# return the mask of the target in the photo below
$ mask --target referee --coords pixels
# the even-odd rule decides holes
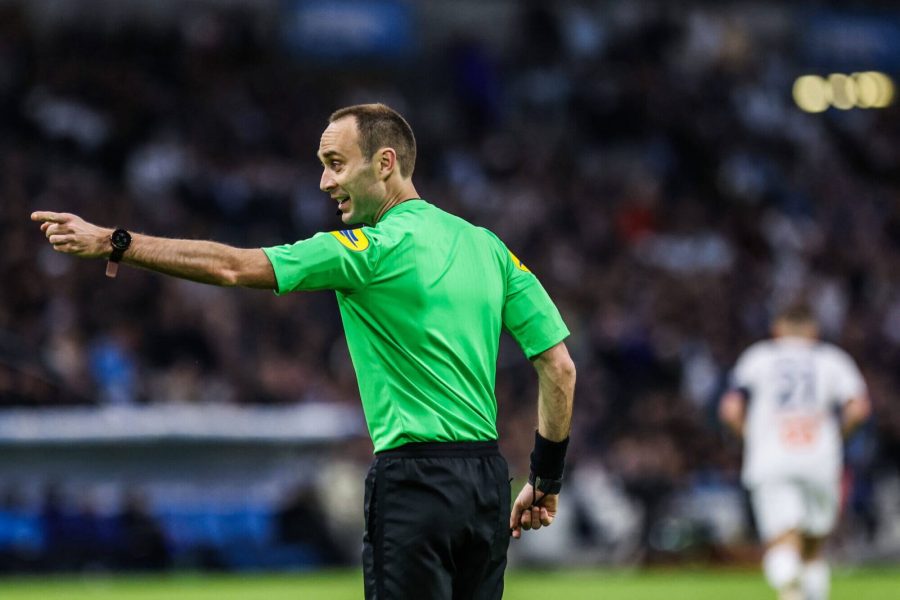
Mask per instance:
[[[492,233],[445,212],[420,197],[411,181],[417,153],[413,131],[402,116],[381,103],[342,108],[331,115],[317,151],[324,170],[319,187],[334,200],[343,223],[364,227],[323,233],[292,244],[260,249],[240,249],[209,241],[168,239],[95,226],[72,214],[40,211],[32,214],[55,250],[82,257],[107,259],[107,274],[114,278],[119,261],[185,279],[216,285],[274,289],[278,295],[296,291],[335,290],[376,456],[366,480],[363,562],[366,599],[501,599],[509,538],[551,524],[556,513],[571,417],[575,369],[563,341],[570,333],[538,279]],[[529,479],[510,508],[508,468],[498,449],[494,387],[500,330],[507,329],[536,368],[538,380],[538,420]]]

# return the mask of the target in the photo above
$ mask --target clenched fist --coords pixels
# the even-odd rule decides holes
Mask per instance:
[[[531,484],[527,482],[514,502],[510,517],[510,527],[513,537],[517,539],[521,537],[521,530],[539,529],[543,526],[551,525],[557,513],[559,495],[555,494],[545,494],[535,490]]]

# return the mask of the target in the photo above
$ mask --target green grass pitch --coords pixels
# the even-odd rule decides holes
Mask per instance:
[[[352,600],[362,599],[361,574],[357,571],[338,571],[303,575],[210,575],[42,577],[0,579],[0,598],[7,600]],[[676,569],[644,572],[589,570],[536,572],[524,570],[511,571],[507,573],[505,600],[533,600],[538,597],[565,600],[750,600],[774,598],[756,571]],[[900,585],[900,567],[889,569],[837,570],[834,576],[831,600],[859,600],[896,598]]]

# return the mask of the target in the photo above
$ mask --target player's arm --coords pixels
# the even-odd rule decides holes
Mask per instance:
[[[720,421],[739,437],[743,437],[743,433],[746,414],[746,396],[744,392],[740,390],[734,389],[725,393],[721,398],[718,411]]]
[[[842,410],[842,432],[844,437],[848,437],[860,426],[867,421],[871,414],[871,403],[867,394],[863,393],[852,398],[845,403]]]
[[[538,377],[538,427],[529,480],[515,500],[510,517],[510,526],[513,537],[520,538],[522,529],[535,529],[550,525],[555,517],[558,505],[558,493],[544,493],[534,488],[541,485],[536,479],[561,480],[571,421],[576,373],[575,366],[564,343],[561,342],[531,359]]]
[[[849,437],[871,416],[872,408],[865,381],[857,365],[850,355],[837,348],[830,356],[831,360],[828,371],[836,398],[843,402],[838,402],[841,430],[844,437]]]
[[[132,243],[122,258],[122,262],[161,273],[198,282],[222,286],[238,286],[269,289],[276,289],[276,281],[272,265],[261,249],[242,249],[211,241],[170,239],[132,233]],[[56,251],[85,258],[104,258],[109,256],[111,251],[110,238],[113,230],[94,225],[73,214],[39,211],[31,214],[31,220],[43,223],[40,228]]]

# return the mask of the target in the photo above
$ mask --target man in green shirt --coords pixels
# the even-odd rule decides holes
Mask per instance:
[[[381,104],[350,106],[335,112],[321,138],[318,156],[324,168],[319,187],[335,201],[343,223],[364,227],[321,233],[293,244],[261,249],[240,249],[208,241],[167,239],[101,228],[68,213],[36,212],[32,216],[57,251],[89,258],[109,258],[107,273],[114,278],[118,261],[208,284],[274,289],[278,294],[323,289],[335,290],[376,456],[366,482],[364,554],[366,598],[501,598],[509,537],[551,524],[556,513],[571,417],[575,370],[563,341],[570,333],[538,280],[492,233],[445,212],[420,198],[411,180],[417,154],[413,132],[401,115]],[[500,330],[508,330],[534,365],[538,376],[538,420],[530,477],[507,515],[510,499],[507,465],[497,450],[495,379]]]

